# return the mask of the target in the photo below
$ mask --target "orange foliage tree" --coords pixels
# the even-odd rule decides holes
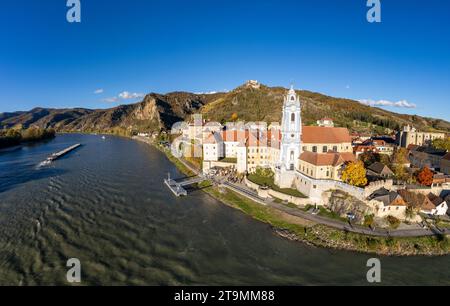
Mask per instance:
[[[424,167],[418,172],[417,177],[417,181],[421,184],[425,186],[431,186],[433,181],[433,173],[428,167]]]

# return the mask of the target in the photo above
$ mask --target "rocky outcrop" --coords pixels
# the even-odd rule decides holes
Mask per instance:
[[[328,199],[327,206],[330,210],[342,217],[346,217],[348,213],[353,213],[356,217],[355,222],[360,223],[363,221],[365,216],[372,213],[372,209],[365,203],[348,194],[341,191],[329,191],[325,193]]]

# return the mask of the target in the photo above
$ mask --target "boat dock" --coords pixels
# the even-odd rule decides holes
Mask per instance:
[[[187,196],[187,192],[185,188],[183,187],[190,185],[202,182],[202,181],[206,180],[206,178],[200,175],[195,177],[178,182],[170,178],[170,174],[169,173],[168,178],[164,179],[164,183],[167,185],[174,195],[178,197],[183,196]]]

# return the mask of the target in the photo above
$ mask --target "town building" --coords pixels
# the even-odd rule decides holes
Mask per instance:
[[[403,190],[398,190],[398,192],[406,202],[410,206],[414,207],[424,214],[439,216],[443,216],[447,213],[448,207],[446,202],[440,198],[432,194],[426,195],[419,193],[415,193],[405,189],[401,189]]]
[[[333,119],[329,118],[323,118],[319,120],[317,120],[317,125],[323,127],[334,127],[334,123]]]
[[[389,216],[389,215],[397,218],[403,221],[406,217],[407,204],[400,194],[394,191],[390,191],[384,188],[381,188],[373,193],[369,198],[369,204],[372,208],[375,216],[381,218]]]
[[[395,149],[395,145],[386,141],[387,140],[379,139],[371,139],[373,138],[362,141],[364,142],[358,143],[353,142],[353,150],[356,156],[358,156],[365,153],[384,154],[385,154],[389,156],[393,155]]]
[[[367,168],[367,175],[381,178],[389,178],[393,176],[394,174],[392,170],[387,166],[384,164],[380,162],[375,162],[368,167]]]
[[[438,139],[445,138],[445,133],[435,132],[422,132],[418,131],[413,127],[407,125],[401,130],[397,133],[396,137],[398,146],[407,148],[411,144],[421,146],[426,145],[430,145],[433,140]]]
[[[438,196],[430,192],[427,196],[430,201],[432,202],[435,207],[425,213],[439,216],[443,216],[447,214],[448,210],[448,205],[445,200]]]
[[[282,110],[282,124],[271,124],[268,130],[265,124],[257,124],[235,128],[227,127],[221,130],[208,131],[204,136],[203,151],[203,170],[206,174],[212,167],[232,167],[239,173],[250,173],[255,171],[258,167],[269,168],[275,173],[274,182],[281,188],[294,188],[311,198],[311,202],[321,202],[322,193],[327,190],[339,188],[355,193],[362,194],[364,190],[342,183],[341,174],[343,169],[347,163],[356,161],[352,146],[352,139],[347,128],[324,126],[303,126],[301,115],[301,101],[292,87],[285,97]]]
[[[412,166],[419,168],[427,167],[434,170],[439,170],[441,165],[441,161],[446,154],[447,154],[446,150],[436,149],[430,146],[419,146],[421,147],[416,147],[410,150],[409,159]]]
[[[450,175],[450,152],[443,156],[443,157],[440,162],[440,171],[445,174],[448,175]]]
[[[378,154],[379,152],[377,148],[375,146],[371,145],[358,144],[353,146],[353,151],[355,155],[355,156],[359,158],[359,156],[363,154],[368,153]]]

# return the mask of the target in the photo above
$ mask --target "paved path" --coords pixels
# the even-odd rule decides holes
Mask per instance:
[[[228,188],[245,196],[254,201],[282,211],[287,213],[316,223],[325,225],[340,230],[373,236],[390,237],[408,237],[431,236],[441,234],[450,234],[449,230],[440,230],[436,228],[428,229],[416,229],[406,230],[408,229],[398,230],[376,229],[372,230],[366,227],[351,224],[337,220],[309,213],[296,208],[289,207],[280,203],[274,202],[273,199],[264,199],[258,196],[256,192],[241,184],[234,184],[226,181],[223,185]]]

